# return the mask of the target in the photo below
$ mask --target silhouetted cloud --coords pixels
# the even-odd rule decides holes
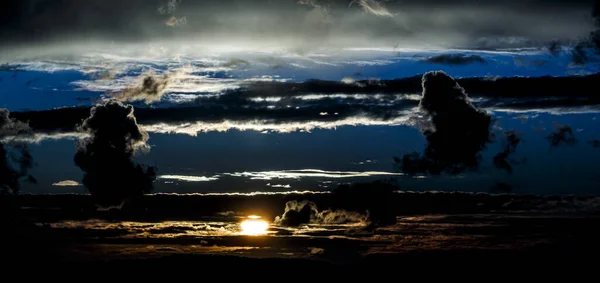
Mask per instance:
[[[335,224],[358,223],[365,223],[367,218],[366,216],[359,213],[342,210],[326,210],[319,212],[317,206],[314,202],[305,200],[301,201],[294,200],[286,202],[284,213],[280,216],[277,216],[274,222],[276,224],[284,226],[298,226],[308,224]]]
[[[481,152],[490,140],[490,127],[492,119],[488,114],[474,107],[471,103],[464,89],[451,77],[440,71],[426,73],[423,77],[423,95],[419,106],[425,113],[429,119],[429,124],[424,126],[422,131],[427,141],[427,146],[423,154],[415,153],[403,155],[402,159],[396,158],[403,172],[411,174],[422,173],[438,174],[445,172],[457,174],[467,170],[476,169],[479,165]]]
[[[478,63],[485,64],[486,60],[482,57],[477,55],[457,54],[444,54],[435,56],[422,60],[421,62],[426,63],[438,64],[451,65],[466,65]]]
[[[493,163],[496,168],[505,170],[509,173],[513,173],[513,169],[511,163],[515,163],[517,162],[507,160],[509,156],[515,152],[517,147],[522,140],[520,134],[513,130],[505,131],[504,130],[502,144],[503,142],[504,149],[503,151],[495,155],[493,159]]]
[[[600,140],[593,140],[589,142],[594,148],[600,148]]]
[[[36,179],[29,174],[29,169],[35,164],[26,144],[17,140],[16,137],[30,134],[30,129],[27,124],[10,117],[10,112],[6,109],[0,109],[0,193],[11,193],[18,192],[20,188],[20,181],[26,181],[32,183],[37,183]],[[18,166],[18,168],[13,167],[15,162]],[[15,154],[10,154],[12,152]]]
[[[574,133],[572,129],[569,125],[562,125],[554,124],[554,128],[555,128],[554,132],[550,133],[546,138],[549,142],[551,147],[557,147],[563,145],[574,145],[579,141],[575,137]]]
[[[76,165],[80,167],[84,173],[83,183],[99,204],[110,205],[118,203],[126,199],[147,193],[152,191],[154,181],[156,177],[156,169],[135,164],[132,160],[133,155],[138,151],[147,148],[148,134],[138,126],[132,105],[124,105],[117,101],[110,101],[103,105],[97,105],[91,109],[89,118],[83,121],[80,130],[90,135],[79,142],[74,159]]]

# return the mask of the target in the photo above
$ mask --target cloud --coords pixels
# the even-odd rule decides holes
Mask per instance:
[[[312,178],[316,177],[323,178],[330,178],[334,179],[343,178],[371,177],[376,176],[396,176],[403,175],[400,173],[371,171],[364,172],[342,171],[330,171],[311,169],[303,169],[299,170],[291,170],[273,171],[251,172],[222,173],[225,175],[236,177],[246,177],[255,180],[291,179]]]
[[[19,191],[21,181],[26,181],[32,183],[37,183],[36,179],[28,173],[30,169],[34,164],[33,158],[29,152],[27,145],[15,139],[22,135],[29,135],[31,131],[30,127],[25,123],[10,117],[10,112],[6,109],[0,109],[0,193],[14,193]],[[15,162],[18,166],[15,169]]]
[[[285,133],[318,129],[333,129],[344,126],[367,126],[374,125],[385,126],[414,125],[419,103],[422,96],[422,76],[401,79],[373,81],[364,80],[351,84],[335,81],[312,80],[304,82],[243,82],[236,90],[227,90],[219,86],[214,89],[201,88],[201,94],[194,93],[177,107],[146,107],[136,109],[136,119],[147,131],[157,133],[175,133],[193,135],[205,132],[234,130]],[[593,90],[600,79],[600,74],[584,76],[556,77],[461,78],[454,81],[477,96],[471,103],[474,108],[514,112],[543,111],[554,114],[577,112],[599,112],[600,100]],[[55,137],[69,137],[76,125],[89,116],[89,108],[74,107],[39,111],[15,112],[10,115],[20,121],[27,121],[34,132],[28,135],[20,135],[19,139],[39,140]],[[180,77],[174,73],[167,76],[169,99],[186,90],[173,87],[180,84]],[[140,84],[124,92],[131,95],[122,95],[122,99],[146,99],[147,94],[137,95],[144,89],[141,77]],[[154,86],[163,77],[151,77],[149,85]],[[203,87],[211,83],[204,81],[194,81]],[[150,100],[159,99],[154,95],[150,95]],[[145,89],[162,89],[159,87],[149,87]],[[161,91],[149,91],[156,94]],[[77,133],[80,137],[86,133]]]
[[[215,181],[219,179],[219,176],[205,177],[207,176],[193,176],[173,175],[161,175],[157,177],[160,179],[174,180],[190,182],[204,182]]]
[[[589,142],[592,147],[596,148],[600,148],[600,140],[593,140]]]
[[[421,60],[421,62],[426,63],[436,64],[451,65],[466,65],[478,63],[485,64],[486,60],[482,57],[477,55],[455,54],[443,54],[435,56],[425,59]]]
[[[424,75],[422,80],[423,88],[423,95],[419,106],[425,113],[428,120],[424,125],[422,132],[427,141],[427,146],[423,154],[417,153],[406,154],[401,158],[396,158],[397,163],[403,172],[411,174],[423,173],[438,174],[445,172],[453,174],[461,173],[466,170],[473,170],[478,168],[480,160],[480,153],[490,140],[490,128],[492,120],[490,115],[478,109],[472,105],[464,89],[451,77],[441,71],[429,72]]]
[[[90,0],[80,3],[73,1],[30,1],[6,0],[10,2],[0,12],[3,23],[0,27],[1,40],[11,49],[11,53],[37,55],[50,51],[51,47],[35,52],[28,52],[39,47],[39,43],[57,42],[61,52],[70,54],[75,45],[108,39],[119,48],[125,43],[136,42],[145,44],[149,42],[179,45],[195,44],[199,46],[213,44],[223,46],[243,45],[258,51],[262,47],[276,44],[284,48],[295,49],[314,49],[322,47],[365,46],[391,46],[402,37],[402,45],[408,47],[422,47],[425,40],[430,46],[455,47],[485,47],[492,48],[534,46],[555,38],[565,41],[572,40],[588,33],[594,27],[589,17],[581,16],[590,9],[590,1],[577,1],[573,2],[548,0],[522,1],[517,4],[494,0],[483,1],[463,1],[450,5],[445,1],[431,1],[321,0],[284,1],[262,0],[249,1],[227,0],[180,1],[108,0]],[[183,12],[194,15],[194,22],[188,18],[187,28],[174,30],[165,24],[172,16],[180,20]],[[325,28],[314,28],[313,22],[326,21]],[[28,51],[13,46],[30,42]],[[306,21],[307,15],[311,13],[316,16],[316,21]],[[360,9],[372,17],[363,16]]]
[[[159,101],[162,97],[169,83],[169,76],[170,76],[167,72],[164,76],[160,77],[156,77],[152,74],[148,74],[144,75],[139,85],[125,89],[122,93],[111,95],[110,94],[110,98],[124,102],[137,101],[143,100],[148,104]]]
[[[307,224],[329,224],[366,223],[367,217],[359,213],[342,210],[326,210],[319,212],[317,205],[313,202],[305,200],[301,201],[292,200],[287,202],[284,213],[280,216],[277,216],[274,222],[275,224],[285,226],[290,226],[294,227]]]
[[[504,131],[503,136],[504,137],[503,141],[504,150],[494,156],[493,161],[494,166],[499,169],[503,169],[512,174],[513,170],[511,163],[518,163],[512,160],[506,160],[511,154],[515,153],[517,146],[521,143],[522,139],[521,134],[513,130]]]
[[[111,205],[119,203],[126,199],[151,192],[153,188],[153,183],[156,177],[156,167],[146,167],[136,164],[132,160],[133,155],[139,151],[148,149],[147,142],[149,136],[137,123],[132,105],[124,105],[117,101],[110,101],[103,105],[97,105],[90,110],[90,116],[80,125],[79,130],[90,135],[79,142],[74,159],[75,163],[84,172],[83,183],[99,204],[104,205]]]
[[[369,0],[354,0],[348,5],[351,6],[354,4],[356,4],[362,7],[364,11],[365,11],[374,15],[378,16],[389,17],[393,17],[393,16],[384,5],[379,2],[381,1]]]
[[[167,0],[167,1],[159,6],[157,10],[159,14],[173,14],[177,9],[179,5],[180,3],[181,5],[181,0]]]
[[[62,180],[64,181],[57,182],[52,184],[53,186],[66,187],[80,186],[83,185],[78,182],[73,180]]]
[[[546,138],[550,144],[551,147],[557,147],[563,145],[574,145],[579,141],[575,137],[574,133],[572,129],[569,125],[564,125],[554,124],[554,132],[550,133]]]
[[[187,24],[187,17],[184,17],[178,18],[174,16],[173,16],[166,20],[164,24],[170,27],[175,27],[185,25]]]

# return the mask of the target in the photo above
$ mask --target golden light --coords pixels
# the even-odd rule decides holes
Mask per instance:
[[[260,219],[262,217],[254,215],[250,215],[252,216],[248,216],[248,219],[241,222],[241,224],[242,234],[254,236],[267,234],[266,233],[269,226],[268,222]]]

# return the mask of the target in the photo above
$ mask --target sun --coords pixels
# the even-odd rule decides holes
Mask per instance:
[[[258,216],[252,215],[245,220],[241,222],[240,227],[241,225],[242,234],[254,236],[263,235],[267,233],[267,230],[269,226],[268,222],[260,219],[262,217]]]

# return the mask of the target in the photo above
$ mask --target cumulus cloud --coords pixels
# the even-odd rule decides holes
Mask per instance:
[[[371,0],[354,0],[348,5],[351,6],[354,4],[359,5],[365,11],[374,15],[379,16],[389,17],[393,17],[393,14],[389,12],[387,8],[379,1]]]
[[[20,191],[20,181],[27,181],[33,183],[37,183],[36,179],[29,174],[29,169],[34,165],[33,158],[29,152],[27,145],[15,139],[22,135],[29,135],[31,132],[30,127],[25,123],[10,117],[10,112],[6,109],[0,109],[0,193],[12,193]]]
[[[426,63],[436,64],[451,65],[466,65],[478,63],[485,64],[486,60],[482,57],[478,55],[456,54],[443,54],[431,57],[422,60],[421,62]]]
[[[103,105],[98,105],[92,108],[89,117],[80,125],[79,130],[90,135],[79,142],[74,159],[75,163],[84,172],[83,183],[100,205],[111,205],[132,197],[138,196],[152,191],[154,181],[156,177],[156,169],[152,167],[146,167],[136,164],[131,159],[137,151],[149,149],[146,143],[150,136],[137,123],[132,105],[124,105],[117,101],[110,101]]]
[[[509,156],[515,152],[517,147],[522,141],[521,134],[513,130],[508,131],[504,131],[502,143],[503,143],[504,149],[503,151],[495,155],[493,159],[493,163],[496,168],[505,170],[509,173],[513,173],[513,169],[511,163],[518,163],[513,160],[507,160]]]
[[[396,159],[402,171],[410,174],[423,173],[438,174],[445,172],[457,174],[467,170],[476,169],[479,165],[481,152],[490,140],[490,128],[492,120],[489,114],[474,107],[471,103],[464,89],[451,77],[441,71],[425,73],[422,80],[423,92],[420,107],[425,113],[429,120],[424,125],[422,132],[427,141],[427,146],[423,154],[415,152]]]
[[[336,224],[359,223],[366,223],[367,217],[359,213],[342,210],[326,210],[319,212],[317,205],[313,202],[305,200],[301,201],[292,200],[287,202],[284,213],[280,216],[277,216],[274,222],[275,224],[285,226],[298,226],[308,224]]]

